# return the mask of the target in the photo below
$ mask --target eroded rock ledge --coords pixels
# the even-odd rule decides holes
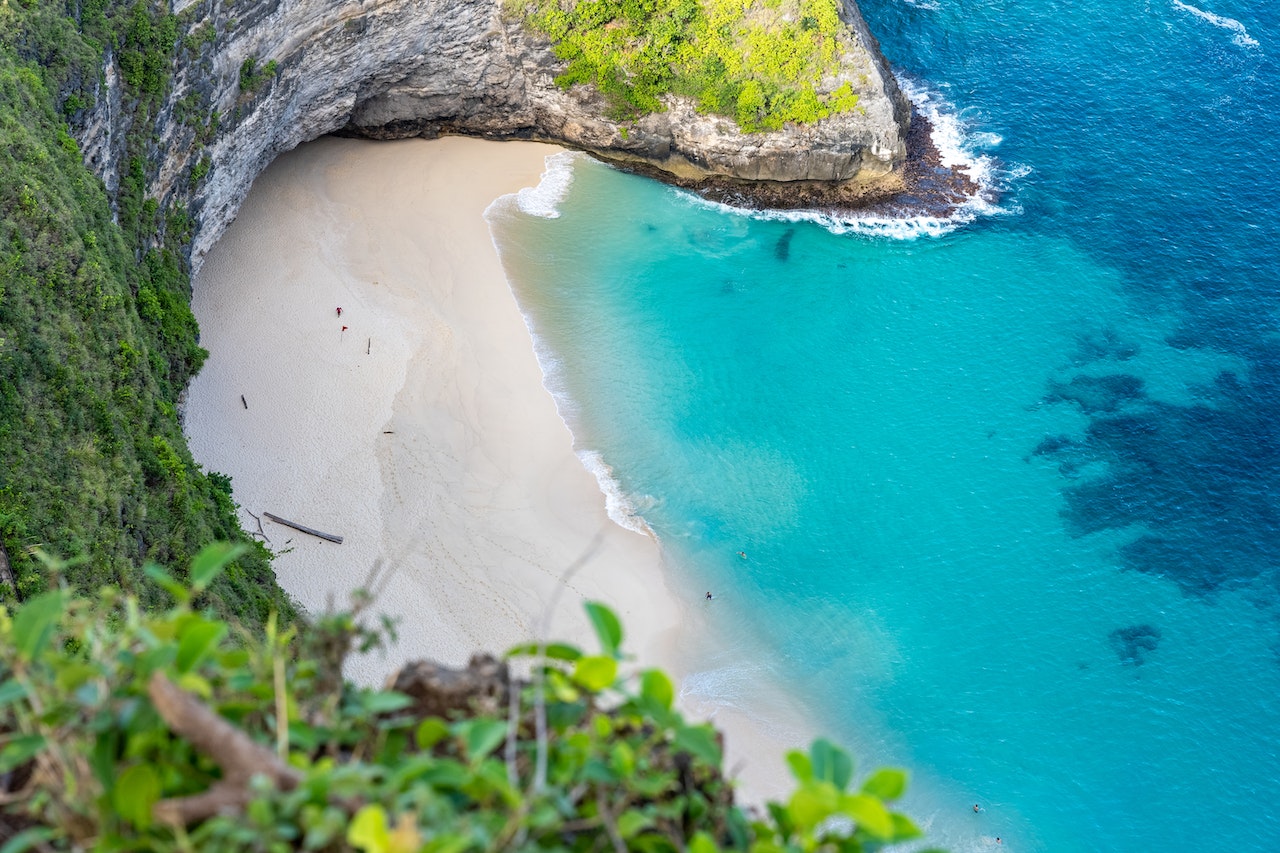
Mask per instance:
[[[859,109],[807,127],[787,127],[775,133],[743,134],[729,118],[699,115],[689,103],[673,98],[668,110],[622,126],[603,117],[603,101],[590,88],[559,89],[552,79],[561,68],[545,42],[504,17],[498,0],[178,0],[174,7],[196,47],[187,47],[174,68],[174,85],[158,117],[149,154],[148,194],[161,200],[186,202],[196,221],[191,257],[195,268],[235,215],[254,178],[279,154],[323,134],[341,132],[385,139],[457,133],[499,139],[554,141],[688,186],[717,187],[727,193],[773,201],[825,199],[845,206],[884,198],[902,190],[910,108],[853,1],[844,0],[843,16],[852,34],[838,80],[848,80],[859,95]],[[79,134],[87,160],[114,190],[125,161],[120,76],[109,60],[94,109],[82,117]],[[259,70],[274,62],[273,73],[247,88],[241,81],[241,68],[251,58]]]

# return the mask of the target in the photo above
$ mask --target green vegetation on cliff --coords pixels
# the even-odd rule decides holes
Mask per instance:
[[[848,81],[830,85],[829,77],[840,54],[842,23],[834,0],[547,0],[506,0],[509,9],[521,16],[527,26],[551,39],[555,55],[569,64],[556,82],[565,87],[580,83],[594,85],[609,100],[612,117],[623,120],[662,110],[661,96],[671,94],[692,97],[702,112],[732,117],[746,131],[781,129],[785,122],[810,123],[856,107],[857,98]]]
[[[533,670],[529,681],[514,680],[497,661],[421,679],[401,672],[398,692],[357,689],[339,678],[342,658],[352,643],[376,641],[347,615],[326,616],[301,636],[269,625],[265,635],[250,634],[193,607],[192,599],[236,553],[225,546],[211,546],[191,564],[190,589],[155,571],[151,575],[175,597],[172,607],[143,613],[134,599],[109,589],[91,601],[61,587],[33,598],[11,616],[0,607],[0,799],[0,838],[9,850],[293,851],[298,850],[428,853],[535,850],[661,853],[872,851],[920,836],[912,821],[888,807],[906,788],[904,772],[877,770],[856,784],[849,755],[824,740],[788,756],[795,792],[755,818],[737,808],[721,767],[723,746],[712,727],[687,722],[673,707],[674,685],[660,670],[633,670],[622,654],[622,628],[614,614],[600,605],[587,605],[601,648],[592,655],[564,644],[532,645],[511,652]]]
[[[160,105],[178,35],[173,17],[158,7],[97,1],[67,5],[49,0],[0,0],[0,541],[11,564],[14,588],[0,575],[0,597],[28,598],[47,588],[46,571],[30,551],[33,545],[74,558],[68,577],[86,589],[109,583],[141,591],[140,568],[147,560],[181,568],[205,542],[241,539],[227,478],[207,475],[192,461],[177,420],[178,397],[205,357],[189,307],[189,278],[183,256],[191,225],[182,207],[165,210],[146,193],[146,153],[152,116]],[[114,218],[107,192],[86,167],[65,123],[67,116],[91,105],[104,49],[118,56],[133,120]],[[255,545],[221,576],[211,595],[221,611],[260,625],[272,609],[293,613],[274,581],[266,551]]]

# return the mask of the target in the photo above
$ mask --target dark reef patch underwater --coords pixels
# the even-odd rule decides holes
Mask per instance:
[[[1156,650],[1162,635],[1159,629],[1146,624],[1114,629],[1108,637],[1122,664],[1137,666],[1145,662],[1147,653]]]
[[[1210,385],[1199,389],[1195,403],[1176,405],[1126,395],[1125,403],[1139,402],[1130,413],[1115,414],[1117,406],[1082,407],[1093,417],[1082,443],[1052,447],[1048,454],[1080,456],[1105,463],[1106,473],[1066,487],[1066,518],[1073,532],[1083,535],[1109,529],[1140,529],[1142,533],[1119,549],[1124,567],[1169,578],[1190,594],[1207,595],[1224,587],[1259,581],[1264,598],[1273,607],[1277,604],[1280,558],[1280,447],[1275,430],[1280,420],[1280,362],[1254,354],[1247,384],[1233,372],[1221,372]]]

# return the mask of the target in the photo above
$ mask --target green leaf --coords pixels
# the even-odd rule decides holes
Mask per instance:
[[[92,752],[89,757],[90,765],[96,778],[105,790],[110,790],[115,776],[115,764],[119,749],[120,733],[118,729],[109,729],[98,733]]]
[[[549,695],[560,703],[574,703],[579,700],[581,693],[566,674],[558,669],[548,667],[544,670],[546,678],[546,687]]]
[[[832,783],[840,791],[845,790],[851,780],[853,772],[853,761],[848,753],[825,738],[819,738],[813,742],[810,751],[814,778]]]
[[[771,840],[765,839],[757,839],[750,845],[750,853],[792,853],[792,851]]]
[[[467,721],[459,726],[466,748],[468,758],[474,763],[480,761],[500,745],[506,738],[508,728],[506,722],[481,718]]]
[[[845,795],[840,802],[840,810],[855,821],[859,828],[881,839],[887,840],[892,838],[894,832],[893,823],[888,811],[878,798],[864,794]]]
[[[180,640],[175,664],[179,673],[185,673],[193,669],[218,646],[228,630],[227,623],[200,618],[188,624],[184,630]]]
[[[16,678],[11,678],[0,685],[0,708],[2,708],[24,698],[28,695],[27,690]]]
[[[454,790],[459,789],[467,783],[471,777],[471,773],[462,765],[458,762],[450,760],[439,760],[438,762],[423,772],[420,778],[423,783],[442,790]]]
[[[795,779],[801,783],[813,780],[814,774],[812,763],[808,756],[797,750],[791,750],[786,755],[786,761]]]
[[[12,633],[15,649],[22,660],[33,660],[48,644],[50,638],[63,612],[65,604],[65,594],[60,590],[54,590],[42,594],[26,602],[13,619]]]
[[[862,792],[886,800],[894,800],[902,796],[907,786],[907,774],[902,770],[890,768],[884,768],[878,770],[862,784]]]
[[[450,732],[447,725],[442,719],[437,717],[426,717],[418,726],[415,735],[415,740],[419,748],[424,751],[430,749]]]
[[[610,750],[610,766],[618,777],[625,779],[631,777],[635,770],[635,752],[625,740],[616,741]]]
[[[670,679],[664,672],[654,669],[643,671],[641,678],[641,697],[654,703],[664,709],[670,709],[674,700],[674,688]]]
[[[390,846],[390,837],[388,829],[386,812],[381,805],[371,804],[361,808],[352,819],[347,832],[347,842],[366,853],[388,853]]]
[[[790,836],[793,832],[793,825],[789,814],[786,808],[780,804],[775,802],[767,802],[767,808],[777,827],[780,835],[784,838]]]
[[[573,662],[582,657],[582,651],[572,645],[561,643],[549,643],[545,644],[533,643],[525,643],[511,648],[506,652],[506,657],[528,656],[539,657],[544,655],[549,659]]]
[[[153,806],[160,799],[161,783],[156,771],[150,765],[140,764],[130,768],[118,777],[112,792],[112,800],[118,814],[143,830],[151,824]]]
[[[312,752],[318,749],[322,742],[321,733],[315,728],[300,722],[289,722],[287,728],[289,745],[297,747],[307,752]]]
[[[45,739],[42,735],[34,734],[32,735],[21,735],[11,738],[0,750],[0,773],[8,772],[26,763],[43,749],[46,743]]]
[[[360,697],[360,704],[363,710],[371,714],[392,713],[403,709],[413,704],[413,700],[404,694],[392,691],[364,691]]]
[[[915,839],[923,836],[922,832],[907,816],[897,813],[891,813],[890,815],[893,827],[892,841],[896,843]]]
[[[621,814],[616,822],[619,835],[624,840],[629,839],[641,831],[652,825],[653,821],[651,817],[638,810],[630,809]]]
[[[598,602],[586,602],[584,606],[599,640],[604,654],[614,657],[618,657],[623,635],[622,627],[618,618],[610,608]]]
[[[707,725],[697,725],[683,726],[678,729],[674,741],[676,748],[690,753],[707,764],[718,767],[721,761],[721,749],[716,737],[715,730]]]
[[[209,544],[193,558],[190,569],[190,578],[192,587],[195,592],[203,591],[232,561],[247,552],[248,548],[244,543],[234,544],[222,542]]]
[[[162,587],[181,604],[189,603],[191,596],[190,590],[170,576],[165,570],[153,563],[147,563],[144,568],[145,575]]]
[[[432,838],[429,844],[422,849],[431,853],[463,853],[474,845],[470,836],[458,834],[441,834]]]
[[[597,692],[612,684],[617,676],[618,664],[614,658],[601,656],[589,656],[579,659],[575,665],[573,676],[574,681],[590,691]]]
[[[719,853],[719,849],[714,840],[704,831],[698,831],[689,842],[688,847],[688,853]]]
[[[794,825],[802,831],[810,831],[835,811],[839,801],[839,795],[832,784],[824,782],[812,782],[801,785],[794,791],[788,805],[788,813]]]
[[[0,853],[24,853],[29,850],[40,848],[44,849],[44,842],[50,841],[56,836],[56,832],[48,827],[32,827],[19,832],[7,841],[0,849]]]
[[[72,694],[87,681],[100,673],[99,668],[91,664],[81,661],[61,661],[54,681],[59,692],[65,694]]]

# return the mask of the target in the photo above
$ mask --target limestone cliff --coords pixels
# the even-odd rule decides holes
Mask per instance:
[[[773,133],[743,134],[730,119],[698,114],[688,102],[670,98],[667,110],[621,126],[605,118],[599,96],[585,86],[563,91],[552,80],[561,68],[546,43],[505,17],[497,0],[174,0],[187,40],[172,70],[173,83],[157,119],[147,157],[149,195],[163,201],[186,201],[196,222],[191,258],[195,268],[235,215],[253,180],[279,154],[323,134],[341,131],[382,138],[451,133],[557,142],[685,184],[769,185],[765,197],[777,200],[792,186],[808,199],[817,187],[834,200],[881,196],[900,188],[910,109],[852,0],[844,0],[843,16],[851,36],[837,80],[850,82],[859,96],[859,108],[808,127],[788,127]],[[89,164],[114,189],[124,162],[120,77],[110,56],[92,110],[79,117],[79,135]],[[258,75],[242,73],[249,59]]]

